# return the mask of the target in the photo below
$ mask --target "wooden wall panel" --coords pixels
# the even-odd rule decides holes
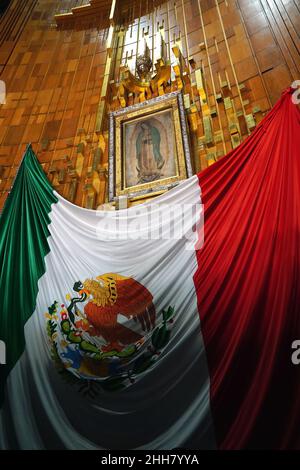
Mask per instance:
[[[299,35],[300,7],[298,0],[258,0],[250,2],[245,0],[238,0],[237,4],[240,9],[243,22],[255,55],[257,59],[259,72],[266,86],[266,92],[272,104],[278,99],[280,93],[280,89],[300,77],[300,39]]]
[[[192,83],[191,92],[201,116],[201,104],[196,89],[195,71],[188,60],[193,58],[197,68],[202,67],[204,81],[210,109],[215,109],[211,122],[215,143],[197,146],[204,134],[203,118],[197,120],[197,138],[193,140],[196,169],[205,168],[211,159],[216,160],[232,149],[232,124],[238,115],[241,140],[247,137],[249,130],[243,117],[253,115],[257,124],[279,97],[282,90],[300,77],[300,8],[298,0],[171,0],[162,2],[157,0],[140,0],[120,2],[112,50],[106,51],[109,23],[104,28],[102,14],[100,23],[88,26],[92,21],[74,22],[65,29],[62,24],[57,30],[54,15],[88,3],[82,0],[13,0],[11,6],[0,20],[0,80],[7,82],[7,104],[0,106],[0,208],[6,198],[27,143],[31,142],[45,171],[55,188],[69,199],[80,205],[95,207],[106,198],[107,130],[105,123],[101,133],[96,132],[102,103],[107,99],[107,103],[113,99],[121,65],[127,63],[133,70],[137,54],[143,52],[145,38],[151,50],[154,63],[161,55],[160,34],[165,38],[167,56],[173,65],[177,61],[171,49],[178,45],[188,65]],[[103,0],[107,12],[109,2]],[[219,93],[224,99],[217,100]],[[119,26],[122,18],[123,29]]]
[[[57,31],[54,27],[54,14],[66,7],[77,5],[77,2],[46,1],[40,0],[35,7],[29,20],[24,23],[22,32],[11,53],[10,57],[1,74],[0,79],[6,82],[8,94],[6,104],[0,107],[0,166],[4,168],[0,185],[0,205],[2,205],[9,189],[27,143],[31,142],[38,156],[55,188],[78,204],[84,204],[84,194],[82,190],[76,192],[70,198],[70,188],[76,185],[84,187],[88,167],[85,163],[79,174],[75,171],[78,152],[78,145],[87,135],[91,135],[90,149],[98,146],[98,137],[94,132],[96,117],[107,54],[105,39],[105,31],[95,28],[88,31],[80,30]],[[5,43],[1,50],[7,51]]]
[[[28,20],[38,0],[13,0],[7,13],[1,18],[0,25],[0,68],[5,66],[19,38],[25,24]]]

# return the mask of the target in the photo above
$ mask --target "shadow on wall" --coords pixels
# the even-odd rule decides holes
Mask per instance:
[[[3,14],[9,5],[10,4],[10,0],[0,0],[0,17]]]

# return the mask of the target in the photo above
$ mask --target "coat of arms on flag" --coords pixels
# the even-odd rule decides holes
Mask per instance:
[[[87,385],[90,392],[90,381],[99,381],[105,390],[117,390],[134,383],[139,374],[143,373],[153,365],[159,357],[162,349],[168,344],[174,319],[174,308],[170,306],[162,311],[162,315],[157,315],[153,301],[153,297],[149,290],[133,278],[113,273],[99,275],[95,278],[75,282],[73,287],[74,295],[66,294],[68,305],[60,304],[55,300],[45,315],[47,319],[47,332],[50,340],[52,357],[56,365],[61,372],[71,372],[75,378],[88,381]]]

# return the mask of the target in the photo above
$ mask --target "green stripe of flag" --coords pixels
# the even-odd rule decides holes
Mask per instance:
[[[12,189],[4,207],[0,221],[0,339],[6,343],[6,365],[0,365],[0,407],[4,398],[5,381],[24,350],[25,345],[24,332],[24,325],[34,311],[38,289],[38,281],[45,271],[44,259],[49,250],[47,238],[50,234],[48,228],[50,221],[49,214],[51,210],[51,205],[57,201],[52,188],[43,171],[30,145],[27,148]]]

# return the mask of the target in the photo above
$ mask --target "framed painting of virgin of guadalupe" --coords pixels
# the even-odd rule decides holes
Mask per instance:
[[[116,196],[126,195],[133,199],[137,199],[161,193],[176,185],[180,181],[193,175],[192,170],[186,122],[182,95],[179,91],[168,94],[110,113],[109,177],[109,200],[112,201]]]

